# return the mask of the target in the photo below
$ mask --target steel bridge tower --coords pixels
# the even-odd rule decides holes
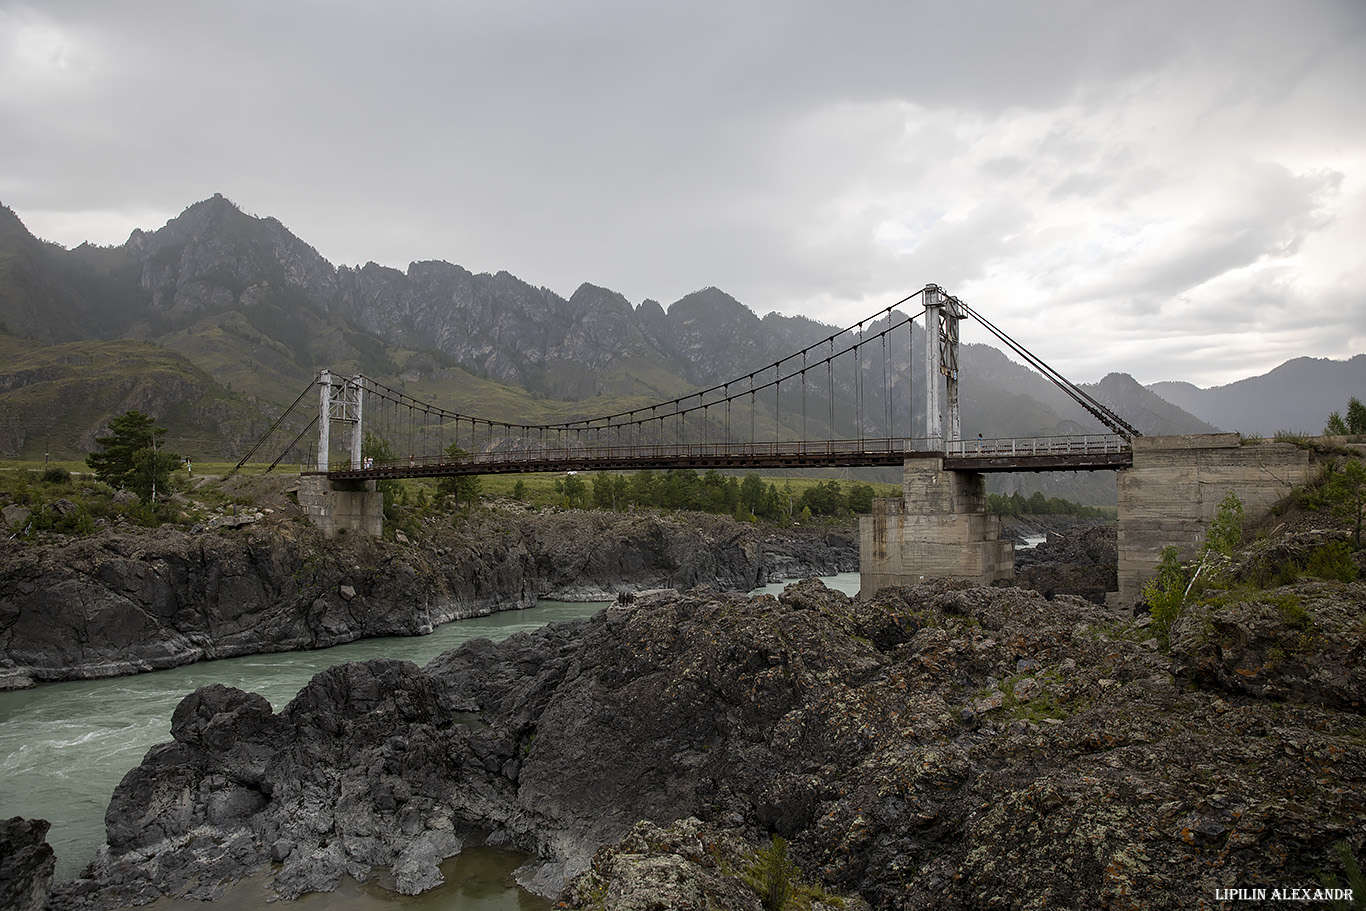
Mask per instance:
[[[939,286],[929,283],[923,290],[926,337],[925,379],[926,397],[926,439],[930,449],[945,450],[945,426],[947,422],[947,439],[952,442],[961,439],[958,378],[959,324],[966,314],[959,300],[945,294]]]
[[[320,405],[319,442],[317,461],[317,472],[329,471],[330,425],[334,422],[352,425],[349,443],[351,469],[362,468],[362,453],[363,431],[362,421],[363,401],[363,377],[359,374],[342,380],[340,386],[335,386],[330,371],[323,369],[319,377]]]

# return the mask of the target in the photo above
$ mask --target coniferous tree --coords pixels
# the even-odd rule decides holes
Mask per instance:
[[[451,496],[457,504],[471,504],[479,498],[482,487],[481,479],[475,475],[461,475],[442,478],[438,485],[438,493]],[[469,452],[453,442],[445,450],[446,458],[450,461],[459,461],[469,456]]]
[[[171,472],[180,464],[180,456],[166,451],[163,442],[167,429],[157,426],[153,417],[135,410],[131,410],[109,421],[109,434],[95,439],[102,451],[87,454],[86,464],[95,472],[97,479],[118,489],[131,491],[144,501],[154,500],[156,493],[167,488]]]
[[[1346,423],[1349,434],[1366,434],[1366,407],[1357,397],[1350,397],[1346,414]]]

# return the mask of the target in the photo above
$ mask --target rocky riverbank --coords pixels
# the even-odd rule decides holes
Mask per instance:
[[[1097,604],[1105,604],[1107,593],[1118,591],[1117,563],[1118,559],[1116,525],[1082,522],[1068,524],[1055,520],[1045,531],[1046,539],[1034,547],[1015,551],[1015,584],[1037,591],[1050,598],[1063,594],[1077,595]],[[1040,525],[1031,525],[1029,534],[1035,534]]]
[[[259,696],[215,685],[189,695],[174,713],[171,742],[153,749],[119,786],[107,814],[108,843],[83,878],[56,887],[53,910],[120,908],[171,893],[213,898],[234,878],[270,869],[282,897],[333,888],[343,876],[380,876],[405,893],[436,883],[439,863],[475,830],[539,856],[522,878],[577,908],[640,909],[663,888],[730,907],[756,907],[761,885],[747,864],[779,835],[812,888],[885,909],[1055,908],[1219,908],[1218,889],[1317,886],[1319,872],[1341,873],[1331,846],[1344,838],[1359,850],[1366,836],[1366,740],[1362,739],[1361,583],[1303,582],[1269,594],[1271,608],[1225,610],[1208,641],[1194,624],[1165,655],[1140,621],[1116,623],[1082,598],[944,583],[890,590],[861,603],[808,580],[773,598],[695,591],[645,596],[595,616],[494,643],[477,639],[426,667],[380,659],[324,671],[278,714]],[[1333,674],[1299,674],[1313,685],[1247,686],[1248,679],[1279,680],[1285,647],[1317,648],[1332,642]],[[1291,614],[1273,608],[1292,596],[1300,609]]]
[[[1026,544],[1029,538],[1045,537],[1051,533],[1067,533],[1077,528],[1092,527],[1102,527],[1107,524],[1106,519],[1061,515],[1024,515],[1003,517],[1001,535],[1002,539],[1009,539],[1018,545]]]
[[[487,508],[453,520],[429,523],[418,540],[382,541],[351,535],[327,541],[298,515],[245,516],[193,532],[174,525],[145,530],[127,525],[85,536],[52,536],[49,541],[6,549],[0,559],[0,690],[44,681],[104,677],[177,666],[205,659],[330,646],[368,637],[423,634],[450,620],[532,605],[541,596],[567,600],[610,600],[617,592],[709,584],[724,590],[749,590],[776,577],[857,570],[858,538],[854,529],[798,528],[779,530],[701,514],[656,515],[574,511],[532,515],[523,509]]]

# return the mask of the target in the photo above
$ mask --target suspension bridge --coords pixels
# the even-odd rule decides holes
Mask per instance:
[[[1237,492],[1249,518],[1257,518],[1311,475],[1307,454],[1286,443],[1249,444],[1234,433],[1149,438],[1019,344],[971,307],[936,285],[927,285],[871,316],[727,382],[662,401],[590,418],[534,425],[443,408],[371,377],[321,372],[238,464],[239,468],[286,428],[309,422],[282,447],[271,468],[288,459],[304,463],[297,496],[312,521],[330,537],[347,530],[377,536],[383,532],[382,498],[375,483],[384,479],[534,472],[578,472],[684,468],[725,470],[901,466],[902,497],[874,500],[872,513],[860,518],[860,570],[865,591],[944,575],[987,583],[1014,575],[1011,543],[999,539],[1000,518],[985,513],[985,475],[990,472],[1116,470],[1118,478],[1119,603],[1131,604],[1168,543],[1191,551],[1228,492]],[[959,327],[962,320],[973,319],[1096,419],[1102,430],[1088,434],[1018,439],[962,439],[959,403]]]
[[[689,468],[726,469],[901,466],[909,459],[943,459],[948,470],[998,471],[1114,470],[1131,464],[1131,439],[1139,433],[1119,416],[1043,362],[962,301],[931,284],[867,318],[735,379],[661,402],[590,418],[543,424],[519,423],[444,409],[365,375],[339,376],[323,370],[239,464],[244,464],[289,417],[316,393],[317,413],[271,465],[297,452],[308,432],[317,427],[316,449],[310,439],[309,470],[336,482],[484,474]],[[1093,434],[1022,439],[962,439],[959,405],[959,323],[972,318],[1062,390],[1107,429]],[[367,434],[392,456],[378,458],[365,452]]]

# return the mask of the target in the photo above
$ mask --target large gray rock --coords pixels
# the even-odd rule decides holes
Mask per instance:
[[[55,866],[55,854],[45,839],[50,825],[47,821],[14,817],[0,821],[0,907],[12,911],[42,911],[50,894]]]
[[[7,527],[16,531],[21,529],[31,514],[31,510],[21,506],[10,504],[0,509],[0,518]]]
[[[1059,521],[1046,532],[1046,540],[1035,547],[1015,551],[1015,584],[1035,590],[1050,598],[1063,594],[1077,595],[1097,604],[1105,604],[1107,592],[1118,591],[1116,526],[1091,523],[1065,524]]]

